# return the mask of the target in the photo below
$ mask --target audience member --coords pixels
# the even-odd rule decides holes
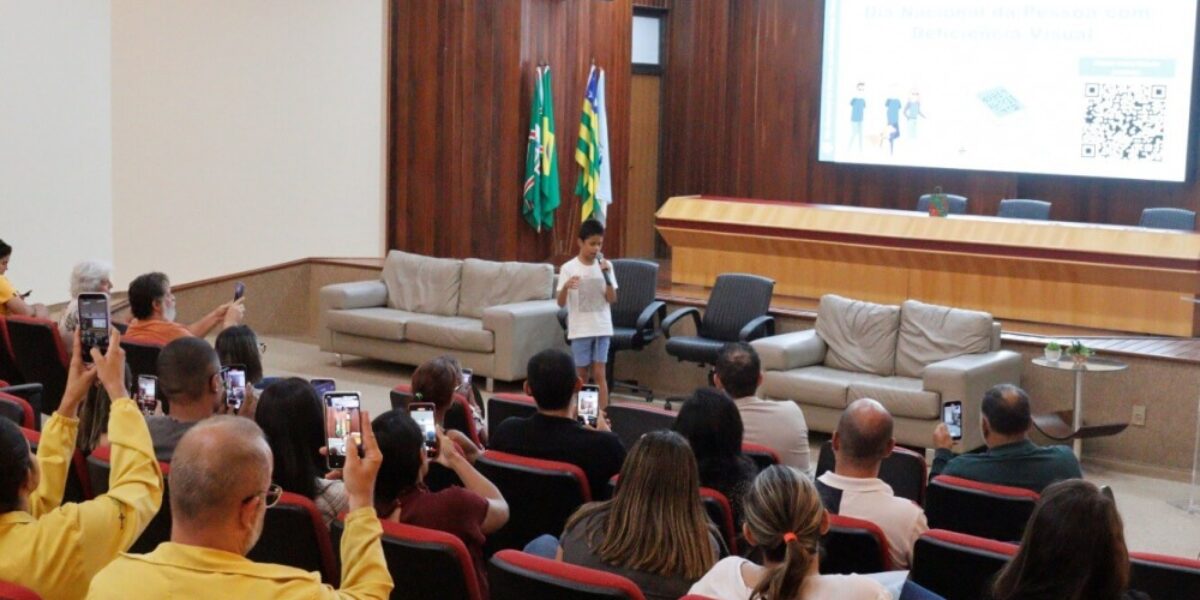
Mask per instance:
[[[720,555],[721,544],[700,501],[698,470],[691,450],[683,437],[669,430],[646,433],[636,442],[624,463],[613,500],[583,505],[567,522],[560,540],[559,558],[565,562],[611,572],[628,578],[638,585],[649,600],[673,600],[687,593],[688,588],[710,568]]]
[[[952,454],[953,441],[945,424],[939,424],[934,431],[933,441],[936,451],[930,474],[931,478],[940,474],[951,475],[982,482],[1026,488],[1038,492],[1056,481],[1083,477],[1079,464],[1070,447],[1060,446],[1039,447],[1027,438],[1032,424],[1030,401],[1025,391],[1015,385],[1001,384],[989,389],[984,396],[981,409],[981,427],[987,449],[984,453]]]
[[[459,384],[458,391],[467,399],[471,412],[470,416],[474,421],[477,437],[486,446],[488,439],[487,424],[483,399],[469,379],[465,380],[465,373],[458,359],[450,355],[445,355],[441,357],[448,361],[455,371]]]
[[[120,335],[114,329],[105,355],[98,348],[90,350],[95,367],[83,365],[78,335],[73,337],[74,352],[61,404],[43,428],[36,457],[32,455],[28,444],[19,428],[8,420],[0,419],[0,580],[18,583],[49,599],[83,599],[94,574],[132,545],[160,507],[163,492],[162,477],[145,424],[135,403],[129,398],[124,379],[124,354],[119,345]],[[88,390],[98,378],[113,400],[109,423],[112,448],[109,488],[106,494],[87,502],[61,505],[77,434],[76,412]]]
[[[814,485],[801,471],[782,465],[774,465],[759,474],[746,497],[744,534],[748,542],[759,547],[765,560],[762,567],[744,558],[733,556],[721,560],[691,588],[690,593],[728,600],[747,600],[751,598],[810,600],[891,600],[892,594],[876,581],[860,575],[824,575],[819,573],[819,547],[822,535],[829,530],[829,519]]]
[[[21,316],[31,316],[41,318],[48,318],[49,312],[44,304],[29,304],[25,300],[32,291],[22,294],[17,291],[5,275],[8,269],[13,250],[11,246],[0,240],[0,316],[14,315]]]
[[[171,461],[175,448],[185,433],[199,422],[219,412],[230,411],[225,402],[225,389],[220,372],[221,368],[216,352],[208,342],[198,337],[183,337],[167,344],[160,353],[157,362],[159,392],[169,400],[170,414],[150,416],[147,420],[158,460]],[[256,400],[253,394],[248,391],[239,414],[253,418]]]
[[[244,313],[244,306],[241,299],[220,305],[197,322],[187,326],[176,323],[176,299],[171,291],[168,277],[159,271],[137,276],[131,283],[128,292],[131,312],[134,318],[130,323],[126,335],[128,341],[163,345],[179,338],[193,336],[204,337],[218,327],[224,328],[241,323]]]
[[[111,277],[112,267],[109,262],[97,260],[85,260],[76,264],[72,270],[70,278],[70,289],[71,299],[64,312],[59,319],[58,326],[65,347],[69,349],[73,346],[70,341],[78,325],[78,302],[77,297],[82,293],[110,293],[112,286]]]
[[[742,499],[758,471],[753,461],[742,453],[742,422],[736,405],[725,393],[713,388],[699,388],[682,404],[672,428],[688,440],[698,465],[700,485],[720,491],[730,501],[736,526],[740,527],[742,520]]]
[[[422,430],[404,409],[393,409],[376,418],[372,426],[383,456],[383,463],[375,493],[375,507],[380,518],[451,533],[463,542],[472,558],[480,587],[485,598],[488,588],[487,571],[483,556],[483,546],[487,535],[501,528],[509,518],[508,504],[498,489],[472,466],[443,433],[438,433],[439,448],[434,459],[439,464],[453,471],[463,483],[463,487],[452,486],[432,493],[422,484],[429,465]]]
[[[261,352],[261,347],[255,332],[247,325],[233,325],[225,328],[216,336],[214,346],[222,366],[241,365],[245,367],[246,383],[256,387],[263,381],[264,375]]]
[[[322,402],[311,385],[306,380],[292,377],[275,382],[262,393],[255,411],[255,421],[262,429],[272,453],[273,461],[272,480],[285,491],[301,495],[313,500],[328,526],[341,513],[348,510],[348,499],[343,481],[326,479],[326,459],[320,450],[326,445],[324,409]]]
[[[992,600],[1056,600],[1061,599],[1128,600],[1149,598],[1145,594],[1129,590],[1130,562],[1124,536],[1122,521],[1114,502],[1091,483],[1080,480],[1069,480],[1052,484],[1046,488],[1026,528],[1017,554],[999,573],[991,591]]]
[[[482,450],[462,431],[445,429],[446,415],[454,404],[454,396],[461,386],[461,371],[456,360],[446,356],[440,356],[424,362],[414,371],[411,381],[414,402],[429,403],[434,404],[435,423],[444,430],[445,434],[460,447],[469,461],[473,463]],[[464,410],[471,411],[470,405],[464,405]],[[469,413],[466,418],[474,418]]]
[[[123,555],[95,576],[88,597],[97,599],[182,598],[224,597],[233,598],[336,598],[385,599],[393,588],[380,540],[383,531],[373,512],[373,489],[382,458],[374,437],[368,429],[363,435],[364,457],[349,451],[343,475],[350,508],[341,543],[341,590],[321,583],[319,574],[281,565],[256,563],[244,557],[262,535],[266,510],[276,502],[283,491],[272,482],[272,455],[260,428],[247,418],[215,417],[191,429],[180,442],[170,475],[171,539],[145,555]],[[348,447],[355,447],[348,437]]]
[[[785,400],[779,401],[759,399],[755,394],[763,379],[759,356],[750,344],[743,342],[727,343],[721,348],[715,368],[714,384],[734,398],[744,427],[744,441],[772,448],[780,457],[781,463],[807,472],[810,467],[810,450],[808,440],[808,429],[803,412],[795,402]]]
[[[882,461],[893,452],[894,445],[892,417],[880,403],[872,399],[863,398],[852,402],[842,414],[832,440],[836,461],[834,470],[822,474],[815,483],[826,509],[833,513],[866,520],[877,524],[886,536],[894,569],[907,569],[911,563],[913,547],[920,535],[929,529],[923,509],[909,500],[894,496],[892,488],[878,477]]]
[[[613,331],[610,305],[616,301],[617,280],[608,260],[604,260],[600,252],[604,237],[605,226],[597,219],[587,219],[580,226],[578,246],[579,255],[560,266],[556,299],[559,307],[566,307],[568,312],[567,335],[579,377],[585,382],[591,377],[599,389],[599,409],[606,409],[608,402],[606,367]]]
[[[559,350],[549,349],[538,353],[528,361],[524,391],[535,399],[538,408],[537,413],[529,417],[511,417],[502,422],[491,434],[489,447],[494,450],[530,457],[570,463],[579,466],[587,476],[594,498],[607,497],[608,480],[618,473],[625,458],[625,450],[617,436],[609,431],[605,417],[597,420],[598,431],[576,421],[576,391],[583,385],[576,373],[572,357]]]

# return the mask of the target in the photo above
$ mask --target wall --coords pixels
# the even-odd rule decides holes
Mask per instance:
[[[114,229],[117,288],[124,288],[139,272],[163,270],[179,283],[311,256],[380,256],[384,246],[383,173],[386,23],[385,0],[351,2],[267,0],[207,2],[112,0],[112,138]]]
[[[995,214],[1000,198],[1038,198],[1054,202],[1051,217],[1057,220],[1136,224],[1143,207],[1172,206],[1200,210],[1200,173],[1193,172],[1190,183],[1158,183],[929,169],[858,166],[818,162],[816,157],[824,3],[817,0],[714,0],[702,2],[673,2],[669,16],[669,44],[664,96],[663,196],[697,193],[879,207],[912,209],[918,196],[937,186],[970,197],[970,213]]]
[[[54,303],[67,299],[70,268],[83,257],[113,259],[113,219],[111,186],[110,7],[108,2],[0,0],[0,189],[0,238],[15,248],[9,276],[19,290],[34,290],[31,301]]]

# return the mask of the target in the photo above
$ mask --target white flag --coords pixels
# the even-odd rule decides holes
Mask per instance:
[[[606,207],[613,202],[611,164],[609,150],[605,86],[605,75],[604,70],[600,68],[597,98],[598,133],[597,148],[600,159],[599,180],[596,192],[596,196],[603,211],[603,216],[606,220],[608,211]]]

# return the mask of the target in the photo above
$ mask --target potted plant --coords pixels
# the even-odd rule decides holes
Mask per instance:
[[[1067,355],[1071,357],[1076,366],[1080,366],[1085,365],[1089,357],[1094,354],[1094,350],[1084,345],[1076,339],[1066,350]]]
[[[1062,347],[1057,341],[1051,341],[1044,347],[1044,356],[1047,361],[1056,362],[1061,358],[1062,351]]]

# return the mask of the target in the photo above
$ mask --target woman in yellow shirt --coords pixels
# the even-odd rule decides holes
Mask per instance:
[[[67,385],[59,408],[45,425],[35,458],[17,425],[0,418],[0,578],[32,589],[45,598],[72,600],[84,597],[94,574],[131,546],[162,504],[163,479],[144,419],[124,386],[125,361],[118,332],[113,330],[106,354],[91,349],[94,366],[83,365],[77,331]],[[87,502],[60,506],[78,429],[77,411],[89,388],[98,378],[113,399],[109,420],[109,438],[112,449],[112,465],[108,493]]]
[[[7,271],[13,248],[0,239],[0,316],[15,315],[48,318],[48,310],[44,304],[30,304],[26,303],[23,296],[17,293],[14,287],[5,275]]]

